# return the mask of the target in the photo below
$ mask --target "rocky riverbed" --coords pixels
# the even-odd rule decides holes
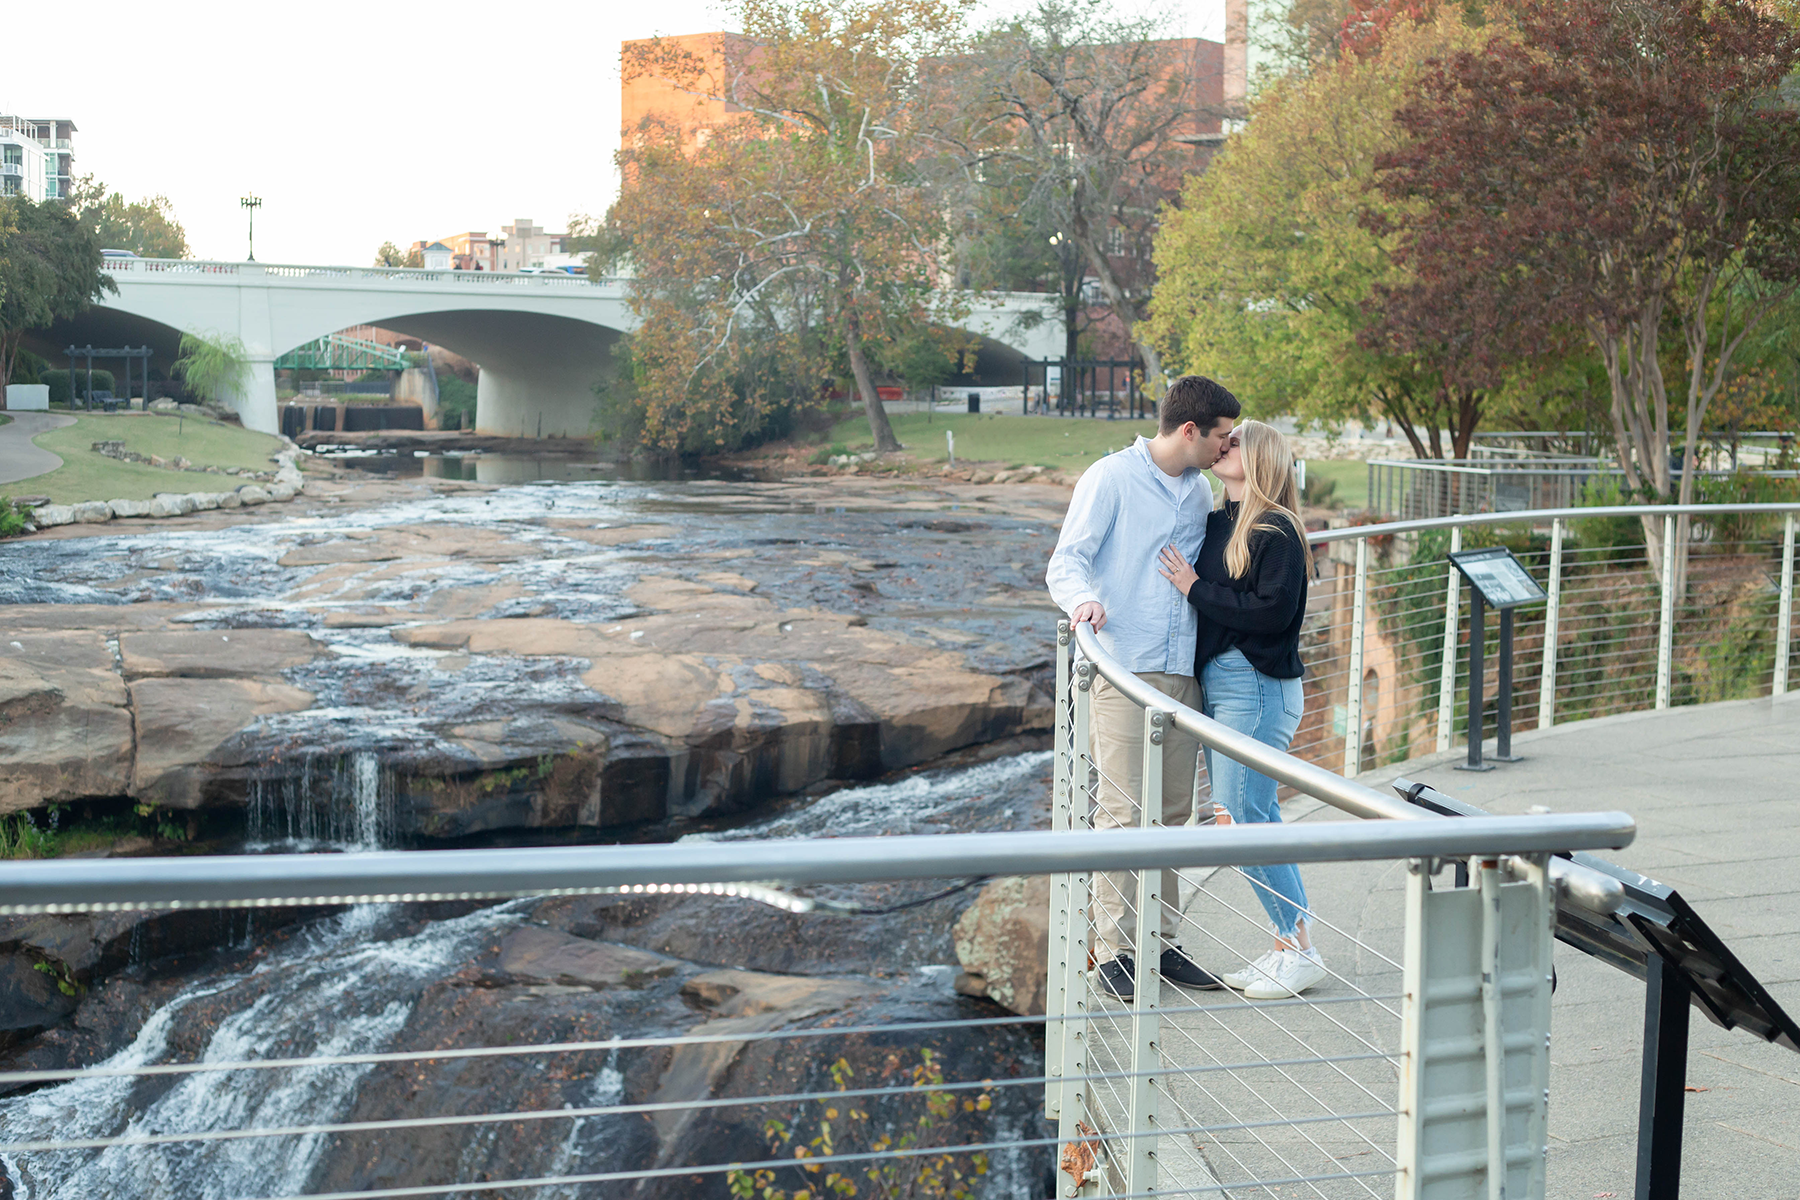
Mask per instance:
[[[1050,620],[1040,581],[1066,491],[870,481],[474,486],[453,481],[365,482],[319,480],[283,511],[227,522],[214,513],[14,543],[0,567],[8,627],[0,653],[0,808],[130,801],[192,816],[193,849],[412,846],[508,841],[822,836],[1041,827],[1047,820]],[[847,918],[711,897],[584,897],[484,906],[0,919],[0,1065],[16,1068],[531,1043],[668,1034],[844,1029],[804,1043],[756,1041],[324,1070],[77,1081],[0,1098],[7,1136],[127,1135],[472,1112],[669,1103],[663,1112],[415,1130],[0,1156],[0,1192],[36,1197],[128,1194],[263,1195],[691,1165],[761,1156],[766,1118],[805,1116],[792,1107],[685,1108],[684,1101],[829,1088],[830,1064],[842,1056],[863,1086],[890,1083],[929,1047],[952,1080],[1034,1076],[1042,1044],[1028,1025],[859,1034],[871,1022],[989,1018],[1041,1004],[1041,984],[1007,970],[1042,903],[1004,880],[899,911]],[[1038,1089],[1008,1087],[961,1128],[977,1138],[1044,1137]],[[981,1195],[1037,1197],[1047,1153],[998,1155]],[[831,899],[887,909],[934,887],[832,888]],[[722,1178],[674,1174],[641,1189],[648,1196],[724,1195]],[[895,1101],[874,1112],[879,1129],[913,1120]]]
[[[738,814],[825,780],[870,778],[969,745],[1048,727],[1051,611],[1040,581],[1066,495],[1060,488],[861,481],[592,483],[494,488],[457,481],[360,482],[319,480],[279,514],[202,514],[136,526],[70,527],[8,545],[0,570],[7,633],[0,650],[0,812],[120,796],[157,807],[234,815],[272,839],[341,823],[344,766],[358,752],[378,761],[381,818],[400,841],[432,841],[521,828],[602,828]]]

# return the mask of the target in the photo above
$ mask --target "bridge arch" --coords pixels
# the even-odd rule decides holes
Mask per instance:
[[[274,361],[279,355],[322,336],[356,325],[376,325],[422,338],[463,355],[481,366],[476,418],[479,431],[516,436],[584,436],[592,430],[597,386],[614,379],[616,343],[637,325],[621,281],[592,282],[583,277],[379,268],[321,267],[207,261],[128,259],[105,264],[120,291],[65,328],[70,341],[102,343],[108,323],[124,326],[111,333],[172,350],[181,331],[220,332],[240,338],[249,353],[252,377],[234,404],[247,427],[274,433],[277,427]],[[1016,376],[1016,359],[1053,356],[1060,346],[1060,325],[1045,318],[1046,295],[1005,293],[979,297],[961,326],[983,338],[984,359],[998,376]]]

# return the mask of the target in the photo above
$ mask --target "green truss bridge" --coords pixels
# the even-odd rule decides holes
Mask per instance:
[[[274,369],[337,370],[403,370],[410,366],[407,352],[399,347],[336,334],[329,334],[299,346],[274,360]]]

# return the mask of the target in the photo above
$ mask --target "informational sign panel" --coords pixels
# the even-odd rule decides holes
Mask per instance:
[[[1455,552],[1449,558],[1472,586],[1478,590],[1487,606],[1497,610],[1547,600],[1547,593],[1530,575],[1522,563],[1505,546]]]

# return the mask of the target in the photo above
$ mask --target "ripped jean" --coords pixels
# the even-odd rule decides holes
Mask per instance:
[[[1261,673],[1235,648],[1208,663],[1203,670],[1203,713],[1229,727],[1285,751],[1299,726],[1305,700],[1301,679],[1277,679]],[[1223,805],[1235,823],[1280,823],[1276,781],[1208,748],[1204,751],[1213,800]],[[1280,937],[1291,940],[1308,901],[1296,864],[1242,867]]]

